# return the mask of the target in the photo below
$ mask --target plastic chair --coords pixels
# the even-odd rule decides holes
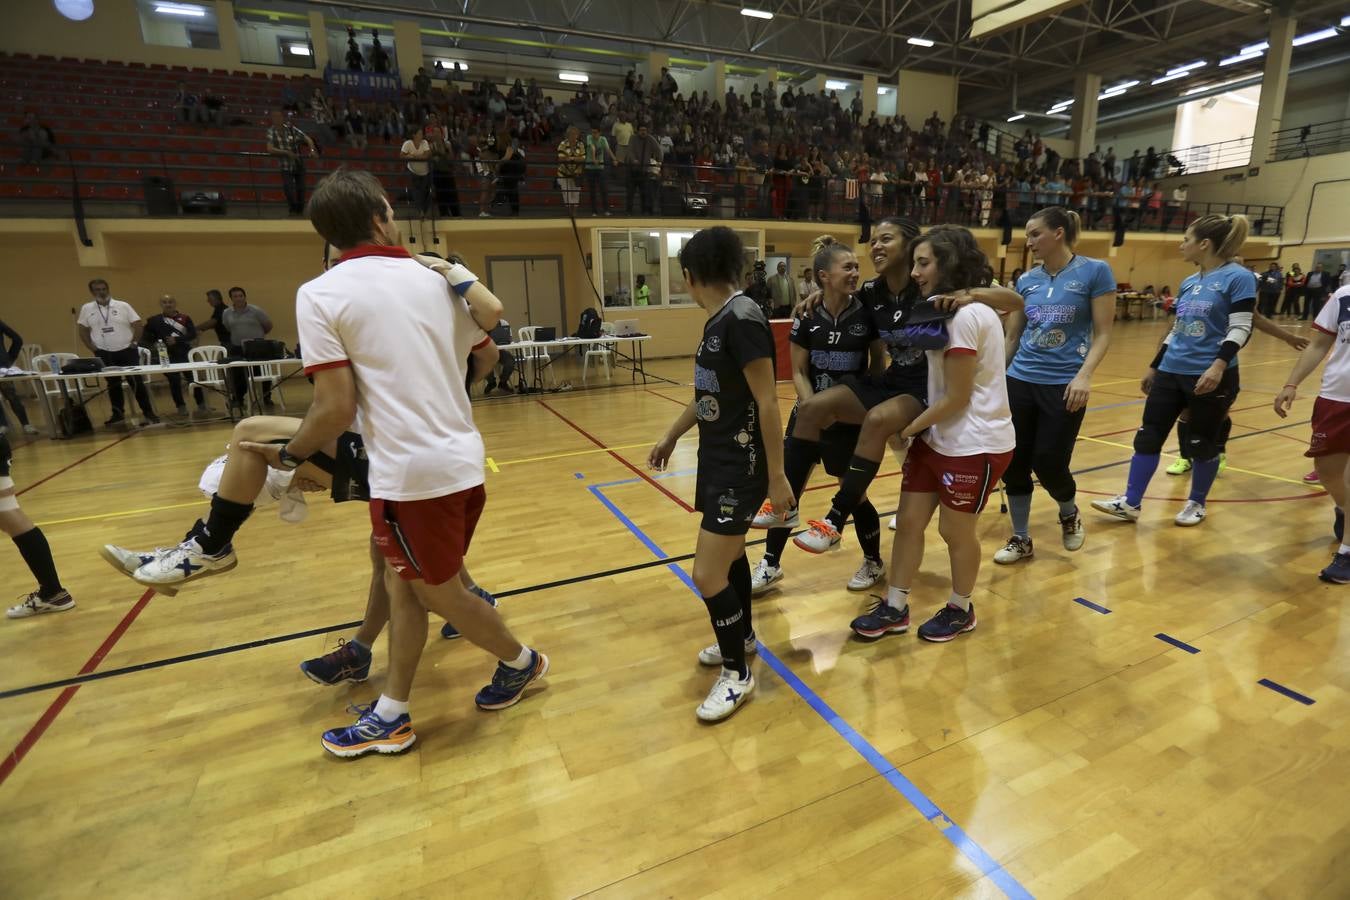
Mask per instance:
[[[207,364],[199,368],[194,366],[191,373],[193,381],[200,386],[218,391],[228,397],[228,388],[225,378],[225,370],[208,364],[221,361],[227,356],[227,349],[219,345],[203,345],[189,350],[188,361],[195,364]]]
[[[31,371],[34,371],[34,360],[43,353],[41,344],[29,343],[23,345],[19,352],[18,359],[13,363],[21,368]]]
[[[31,367],[32,371],[43,374],[57,374],[66,362],[78,358],[78,354],[70,353],[51,353],[34,357]],[[54,400],[59,402],[62,395],[61,385],[55,383],[33,381],[35,399],[48,403]]]
[[[589,344],[583,355],[583,371],[582,376],[583,386],[587,383],[588,368],[592,358],[596,359],[598,366],[603,364],[606,380],[612,380],[611,368],[613,357],[613,344],[607,343]],[[615,326],[609,322],[602,322],[602,336],[611,337],[615,334]]]
[[[535,367],[537,373],[541,369],[547,372],[551,381],[556,385],[556,377],[552,370],[552,360],[547,347],[528,347],[518,351],[518,359],[523,364],[529,364]],[[537,326],[523,326],[518,329],[518,340],[522,342],[534,342]]]
[[[248,370],[250,374],[250,384],[261,381],[271,381],[271,393],[282,411],[286,411],[283,393],[281,387],[282,372],[279,363],[271,363],[263,362]],[[255,412],[261,413],[264,411],[258,408],[255,400]],[[254,395],[251,389],[250,396]]]

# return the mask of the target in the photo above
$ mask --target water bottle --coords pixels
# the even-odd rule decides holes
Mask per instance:
[[[161,367],[166,367],[170,365],[170,362],[166,346],[163,340],[156,341],[156,351],[159,363]]]

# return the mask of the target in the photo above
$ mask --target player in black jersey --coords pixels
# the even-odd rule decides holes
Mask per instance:
[[[813,271],[822,290],[822,301],[805,316],[794,319],[790,338],[794,387],[800,404],[840,383],[869,374],[880,375],[885,367],[886,352],[868,308],[857,297],[859,265],[854,252],[828,235],[818,238],[813,247]],[[873,586],[885,573],[879,549],[880,523],[876,508],[864,497],[854,511],[854,525],[865,556],[862,565],[847,585],[850,590],[861,591]],[[842,480],[859,436],[859,426],[841,423],[822,431],[820,442],[824,470]],[[752,572],[752,595],[761,594],[784,577],[779,561],[791,531],[786,527],[776,527],[769,530],[764,557]],[[796,406],[787,426],[791,433]]]
[[[775,386],[774,343],[764,312],[738,289],[743,248],[734,230],[721,226],[697,232],[680,251],[680,265],[691,296],[709,315],[695,359],[695,398],[650,452],[648,462],[653,469],[665,469],[678,439],[697,423],[699,430],[698,465],[695,509],[703,514],[693,564],[693,580],[708,609],[717,643],[698,654],[701,663],[721,666],[720,674],[696,715],[706,722],[730,717],[749,697],[756,686],[745,657],[757,647],[751,620],[751,571],[745,555],[745,535],[765,494],[784,509],[795,502],[782,468],[781,423]]]
[[[66,611],[75,607],[75,601],[62,585],[45,535],[21,509],[11,475],[12,449],[4,433],[0,432],[0,530],[10,536],[29,569],[38,582],[37,589],[24,596],[18,604],[8,609],[6,614],[9,619],[24,618],[43,613]]]

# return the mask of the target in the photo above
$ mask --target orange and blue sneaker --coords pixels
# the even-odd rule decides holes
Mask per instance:
[[[525,687],[548,673],[549,661],[547,655],[531,649],[531,662],[523,669],[516,669],[503,662],[499,662],[490,684],[481,689],[476,696],[475,702],[479,709],[489,711],[504,709],[517,703],[522,698]]]
[[[344,682],[357,683],[367,681],[372,657],[371,650],[354,641],[349,642],[340,639],[336,649],[322,656],[304,661],[298,665],[304,674],[317,683],[325,685],[335,685]]]
[[[358,713],[360,717],[354,725],[325,732],[322,737],[322,744],[325,750],[337,756],[347,758],[363,756],[368,753],[395,754],[405,751],[415,743],[416,737],[409,714],[404,713],[391,722],[386,722],[375,714],[373,705],[356,705],[348,707],[349,711]]]
[[[481,598],[490,606],[494,608],[498,606],[498,602],[494,596],[480,586],[475,585],[469,590],[474,594]],[[461,634],[455,626],[448,621],[441,627],[441,636],[445,639],[450,640],[459,638]]]

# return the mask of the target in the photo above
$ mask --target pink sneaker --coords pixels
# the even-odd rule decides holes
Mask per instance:
[[[1304,476],[1302,480],[1306,483],[1313,484],[1320,484],[1320,477],[1317,471],[1313,470]]]

